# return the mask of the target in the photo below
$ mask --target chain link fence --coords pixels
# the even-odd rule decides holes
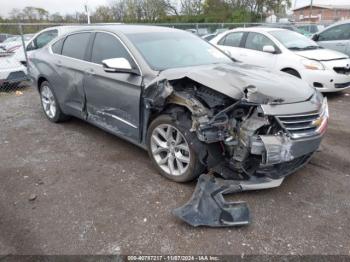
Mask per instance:
[[[27,54],[26,50],[28,45],[31,41],[35,34],[46,28],[56,26],[58,24],[28,24],[6,23],[0,23],[0,95],[4,93],[15,92],[19,93],[26,87],[30,86],[27,68]]]
[[[27,67],[27,53],[26,51],[35,38],[38,39],[38,36],[34,37],[38,32],[50,27],[68,25],[75,25],[73,24],[36,23],[16,24],[18,23],[0,23],[0,94],[4,92],[20,91],[24,87],[29,86]],[[162,26],[184,30],[191,32],[200,36],[204,36],[210,34],[217,34],[227,30],[242,27],[250,27],[264,25],[261,23],[162,23],[158,24],[147,24],[152,25]],[[46,41],[52,39],[43,37],[40,41]]]

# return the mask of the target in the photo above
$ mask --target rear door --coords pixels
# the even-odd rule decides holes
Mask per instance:
[[[227,54],[228,52],[232,58],[242,61],[241,60],[240,58],[242,49],[241,46],[242,40],[244,36],[244,32],[233,32],[227,34],[222,38],[218,41],[217,45],[221,50],[228,51]]]
[[[275,50],[279,50],[277,46],[275,45],[273,41],[266,36],[262,34],[253,32],[249,32],[244,44],[244,50],[242,58],[242,61],[248,64],[250,64],[265,67],[263,68],[273,69],[277,59],[277,55],[271,53],[263,52],[263,47],[268,45],[273,46]]]
[[[136,62],[127,48],[117,36],[111,33],[103,32],[97,32],[94,38],[91,53],[90,64],[85,67],[85,82],[84,87],[86,96],[89,121],[93,122],[103,128],[108,130],[113,133],[136,141],[139,137],[140,104],[142,77],[136,74],[116,72],[105,72],[101,62],[106,59],[119,58],[126,58],[134,68],[138,68]]]
[[[71,114],[80,117],[84,116],[85,98],[83,87],[84,85],[85,70],[89,62],[87,62],[88,48],[89,44],[92,39],[91,37],[93,34],[89,32],[83,32],[79,33],[76,33],[69,35],[65,38],[58,41],[52,46],[52,51],[56,54],[53,66],[57,73],[57,77],[53,86],[55,87],[56,95],[64,109]]]
[[[332,27],[320,33],[317,40],[317,43],[323,47],[335,50],[350,55],[350,23],[346,23],[348,24],[343,24]]]

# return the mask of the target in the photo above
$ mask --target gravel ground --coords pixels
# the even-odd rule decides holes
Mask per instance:
[[[186,202],[192,194],[195,184],[178,184],[162,178],[151,165],[146,152],[139,148],[77,119],[61,124],[50,123],[42,112],[36,90],[29,88],[22,90],[23,94],[0,94],[0,254],[193,254],[337,254],[350,255],[350,113],[350,91],[328,95],[331,118],[329,128],[320,150],[306,167],[286,179],[280,188],[234,195],[229,199],[248,201],[252,216],[252,224],[237,228],[193,228],[176,219],[170,211]]]

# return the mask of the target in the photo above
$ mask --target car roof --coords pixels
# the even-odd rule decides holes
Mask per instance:
[[[328,28],[339,25],[346,24],[350,23],[350,20],[344,20],[340,21],[330,25]]]
[[[240,31],[259,32],[263,32],[280,31],[290,31],[287,29],[282,28],[266,27],[250,27],[246,28],[236,28],[232,30],[229,31]]]
[[[92,24],[90,25],[69,26],[65,26],[51,27],[51,29],[52,29],[56,28],[64,31],[68,31],[73,32],[73,31],[96,30],[104,30],[117,33],[121,33],[126,35],[128,34],[141,33],[164,32],[186,32],[182,30],[166,27],[159,26],[139,25],[114,24]]]

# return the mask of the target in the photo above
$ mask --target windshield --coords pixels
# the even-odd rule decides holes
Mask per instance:
[[[221,63],[230,63],[234,62],[230,58],[213,46],[198,37],[186,32],[159,32],[153,33],[140,33],[127,35],[129,38],[153,70],[161,70],[179,67],[185,67],[208,64]]]
[[[274,36],[277,40],[287,48],[291,50],[297,50],[297,51],[301,50],[305,50],[316,49],[321,48],[312,40],[298,33],[292,31],[282,30],[277,30],[275,31],[271,31],[270,34]]]

